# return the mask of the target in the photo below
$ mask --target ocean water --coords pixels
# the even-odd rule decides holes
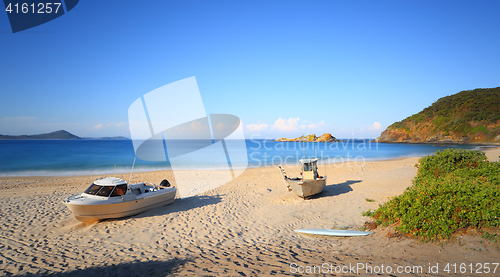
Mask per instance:
[[[56,176],[123,173],[130,172],[134,162],[135,154],[131,140],[96,140],[87,139],[83,140],[0,140],[0,176]],[[262,140],[245,140],[246,148],[234,149],[230,148],[231,142],[227,142],[230,157],[236,153],[240,158],[246,156],[248,160],[248,167],[272,166],[281,164],[288,165],[299,165],[299,159],[317,157],[321,159],[320,163],[332,163],[348,161],[358,162],[427,155],[446,148],[474,148],[478,146],[464,145],[397,144],[373,143],[368,140],[346,140],[334,143],[315,143],[277,142]],[[230,160],[213,158],[221,155],[208,147],[198,155],[190,155],[180,156],[175,165],[177,169],[217,169],[226,168]],[[169,158],[163,162],[154,162],[135,159],[134,172],[172,169]],[[206,146],[206,142],[194,140],[185,140],[175,144],[176,150],[180,152],[188,152]],[[245,167],[240,164],[236,167]]]

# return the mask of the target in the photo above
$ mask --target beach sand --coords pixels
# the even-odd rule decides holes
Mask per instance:
[[[321,270],[329,275],[364,275],[373,271],[385,276],[390,265],[393,276],[401,276],[396,270],[423,270],[417,276],[450,276],[444,270],[447,263],[467,264],[467,271],[463,276],[476,275],[470,273],[469,263],[476,270],[479,263],[500,263],[500,244],[483,239],[472,230],[451,240],[438,243],[423,243],[417,240],[395,235],[391,227],[376,229],[374,234],[364,237],[338,238],[296,234],[295,229],[311,228],[340,229],[345,228],[359,230],[369,218],[361,216],[362,211],[373,210],[390,198],[404,192],[415,175],[418,158],[404,158],[392,160],[323,165],[319,167],[320,174],[328,176],[326,191],[310,200],[302,200],[287,190],[277,167],[247,169],[241,176],[226,184],[197,196],[176,200],[173,204],[124,219],[102,221],[97,223],[82,223],[76,220],[62,202],[65,197],[82,192],[95,180],[103,176],[55,177],[16,177],[0,178],[0,275],[51,274],[78,276],[98,275],[123,276],[164,276],[168,275],[189,276],[260,276],[301,273],[308,270]],[[134,173],[131,181],[160,183],[162,179],[172,180],[172,172],[166,171]],[[191,172],[193,178],[213,178],[218,172]],[[491,160],[498,160],[500,148],[489,148],[485,151]],[[285,167],[290,176],[298,175],[299,167]],[[431,274],[428,267],[438,265],[439,274]],[[128,174],[113,175],[128,180]],[[499,275],[500,267],[492,276]]]

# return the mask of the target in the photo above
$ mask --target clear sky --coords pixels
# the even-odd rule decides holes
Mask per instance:
[[[63,129],[80,136],[130,136],[128,129],[128,108],[137,98],[163,85],[192,76],[196,77],[207,113],[224,113],[236,115],[243,120],[246,137],[276,137],[328,132],[339,138],[375,138],[389,125],[421,110],[440,98],[463,90],[500,86],[500,1],[243,1],[179,1],[156,1],[82,0],[75,8],[65,15],[38,27],[12,34],[5,10],[0,12],[0,134],[18,135],[43,133]]]

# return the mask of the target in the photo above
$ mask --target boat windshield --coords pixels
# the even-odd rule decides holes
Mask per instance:
[[[94,195],[100,190],[102,186],[97,185],[96,186],[93,182],[90,187],[86,188],[88,189],[84,191],[84,193]]]
[[[126,194],[127,188],[127,184],[123,184],[121,185],[117,185],[113,191],[110,196],[112,197],[119,196]]]
[[[312,167],[311,163],[304,163],[303,166],[303,171],[306,172],[308,171],[312,171]]]
[[[108,197],[114,187],[112,186],[103,186],[97,185],[93,183],[84,193],[88,194],[93,195]]]

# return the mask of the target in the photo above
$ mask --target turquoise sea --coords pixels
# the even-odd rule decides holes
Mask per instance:
[[[135,156],[132,140],[102,140],[82,139],[80,140],[0,140],[0,176],[56,176],[123,173],[130,172]],[[246,140],[246,152],[248,160],[248,167],[272,166],[281,164],[290,165],[298,164],[298,160],[304,157],[309,158],[316,157],[320,158],[322,163],[330,163],[346,161],[357,161],[378,160],[427,155],[439,150],[447,148],[475,148],[479,146],[467,145],[395,144],[374,143],[369,140],[354,140],[350,139],[334,143],[315,143],[277,142],[262,140]],[[216,169],[227,166],[227,161],[218,161],[211,158],[212,154],[208,152],[194,160],[184,159],[180,166],[189,169]],[[135,162],[134,172],[171,169],[169,161],[163,162],[151,162],[138,159]],[[207,143],[194,140],[180,141],[175,147],[190,149],[196,149]]]

